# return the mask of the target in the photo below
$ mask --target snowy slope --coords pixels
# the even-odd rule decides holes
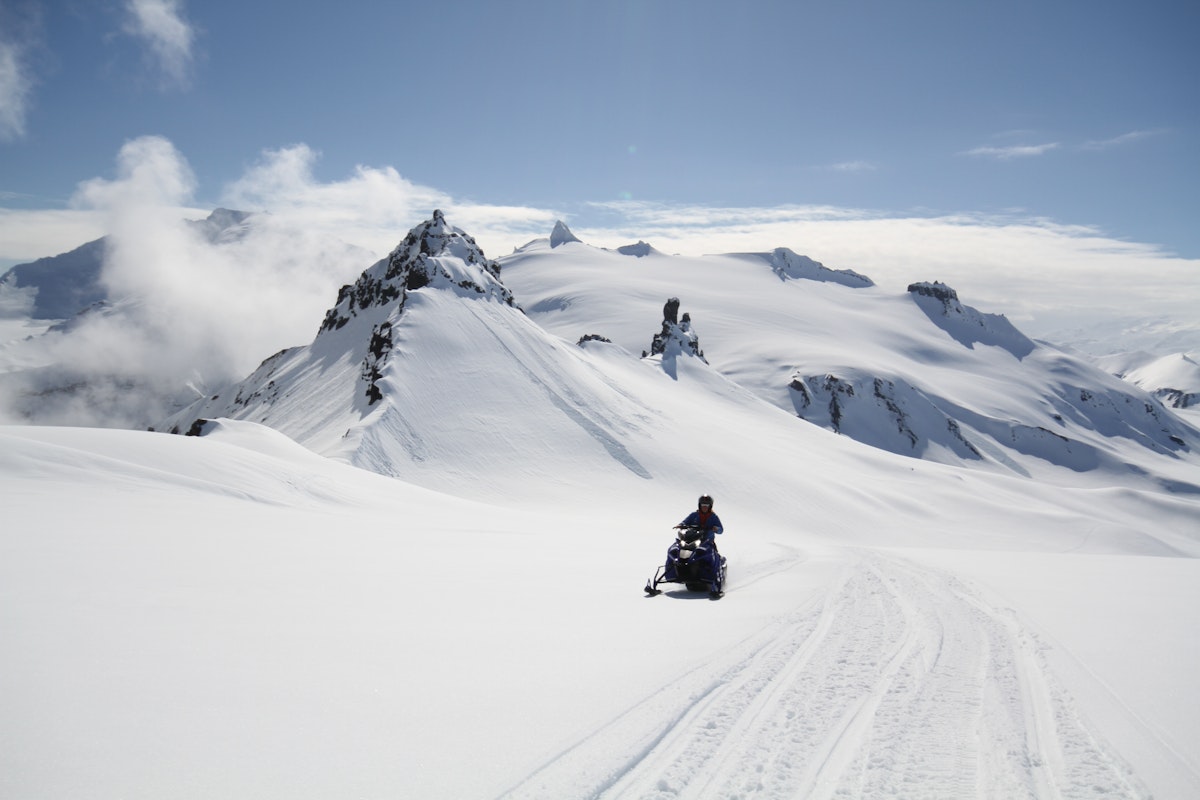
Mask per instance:
[[[1136,385],[1157,397],[1167,406],[1178,409],[1188,409],[1200,405],[1200,365],[1193,354],[1180,353],[1159,357],[1143,353],[1125,353],[1098,358],[1097,363],[1103,369]]]
[[[1197,503],[1121,491],[1074,493],[879,453],[813,428],[802,459],[758,449],[758,467],[707,465],[728,530],[722,546],[732,563],[729,593],[717,604],[675,592],[646,600],[639,587],[663,554],[669,526],[687,511],[695,476],[674,473],[689,451],[661,439],[644,466],[659,477],[620,494],[578,487],[552,504],[538,483],[487,507],[325,460],[252,423],[222,422],[201,438],[107,430],[0,428],[0,478],[6,516],[0,574],[6,669],[0,687],[0,759],[7,792],[16,797],[240,796],[603,797],[737,796],[1122,797],[1189,797],[1198,790],[1194,623],[1200,559],[1174,557],[1156,533],[1197,519]],[[758,402],[759,414],[741,419],[750,449],[775,434],[777,413]],[[707,411],[678,404],[679,425],[697,432]],[[1193,536],[1177,534],[1173,543],[1193,557],[1200,548]],[[896,549],[905,543],[938,544],[936,549]],[[554,462],[570,474],[571,456]]]
[[[797,259],[762,254],[681,259],[636,246],[630,254],[587,247],[565,230],[495,263],[437,213],[338,295],[310,343],[283,350],[238,384],[177,414],[172,423],[201,437],[75,428],[0,427],[0,643],[0,784],[12,797],[723,797],[1186,798],[1200,795],[1200,699],[1194,614],[1200,603],[1200,497],[1190,429],[1164,408],[1185,444],[1171,450],[1139,416],[1063,399],[1063,427],[1099,455],[1085,471],[998,442],[986,460],[961,456],[923,432],[924,458],[850,436],[797,417],[795,375],[883,376],[975,414],[963,435],[975,442],[986,418],[1042,419],[1050,386],[1084,388],[1111,404],[1142,394],[1076,360],[1029,342],[999,319],[918,291],[895,297],[850,277],[853,287]],[[671,530],[704,491],[716,496],[730,568],[728,592],[718,603],[679,590],[645,599],[640,588],[664,555]]]
[[[547,240],[538,240],[501,259],[506,280],[531,316],[544,328],[572,340],[582,335],[601,335],[634,352],[649,345],[647,329],[665,298],[677,296],[690,315],[708,360],[717,371],[771,403],[824,427],[898,454],[1074,483],[1097,471],[1142,475],[1163,485],[1194,485],[1200,433],[1153,399],[1085,361],[1025,337],[1002,316],[983,313],[961,303],[952,288],[929,282],[914,283],[906,296],[894,296],[865,281],[832,280],[835,271],[780,271],[776,254],[691,258],[661,255],[632,259],[576,241],[551,248]]]

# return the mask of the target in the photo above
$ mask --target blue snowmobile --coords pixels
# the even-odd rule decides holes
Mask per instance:
[[[726,558],[720,555],[712,539],[699,526],[677,526],[676,540],[669,547],[666,562],[657,568],[654,577],[647,581],[645,588],[646,596],[655,596],[663,591],[657,587],[662,583],[682,583],[691,592],[708,592],[712,600],[723,596],[726,573]]]

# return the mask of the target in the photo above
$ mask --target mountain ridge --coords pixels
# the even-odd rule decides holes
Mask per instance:
[[[574,432],[558,431],[570,442],[582,431],[626,469],[637,462],[634,443],[588,415],[618,419],[610,410],[630,400],[611,374],[617,357],[651,362],[671,378],[680,352],[696,356],[725,381],[802,420],[897,455],[1067,482],[1105,473],[1184,490],[1200,481],[1172,476],[1171,460],[1194,462],[1200,439],[1194,426],[1157,400],[1081,359],[1026,337],[1002,315],[979,312],[939,281],[915,282],[904,295],[891,294],[853,270],[831,270],[784,247],[765,252],[691,257],[598,248],[582,243],[561,220],[549,235],[498,259],[488,259],[472,237],[436,211],[338,293],[309,344],[286,347],[225,389],[197,388],[204,396],[150,423],[155,428],[188,431],[196,418],[229,417],[269,422],[316,450],[389,474],[409,474],[438,447],[422,425],[450,433],[434,408],[440,404],[470,418],[494,418],[512,399],[479,392],[489,372],[522,374],[521,391],[552,418],[565,414]],[[250,214],[214,212],[207,222],[210,239],[242,235]],[[479,426],[479,442],[506,447],[501,426]],[[478,375],[473,383],[447,377],[457,367]],[[127,381],[109,394],[152,390]],[[1139,445],[1133,452],[1114,446],[1114,437]],[[94,317],[117,314],[119,309],[96,309]]]

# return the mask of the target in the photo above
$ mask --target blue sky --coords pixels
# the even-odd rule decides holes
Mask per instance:
[[[801,220],[948,220],[993,231],[1034,228],[1118,250],[1128,246],[1195,274],[1200,241],[1200,6],[1192,2],[800,2],[647,0],[532,2],[229,2],[225,0],[0,0],[0,266],[69,249],[101,222],[70,226],[68,216],[92,211],[88,182],[122,180],[122,148],[153,136],[188,177],[169,202],[199,210],[222,204],[328,207],[359,193],[337,216],[345,220],[384,197],[396,205],[393,240],[429,213],[425,201],[460,208],[504,253],[560,217],[600,238],[657,233],[681,251],[724,241],[747,220],[790,214]],[[850,252],[835,247],[809,255],[833,263]],[[805,252],[805,241],[760,241],[760,249],[783,245]],[[361,193],[382,184],[391,188],[370,200]]]

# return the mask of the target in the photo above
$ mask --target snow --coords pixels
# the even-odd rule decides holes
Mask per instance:
[[[629,258],[574,242],[537,241],[502,260],[501,278],[524,312],[495,297],[433,286],[408,293],[402,314],[382,306],[273,359],[232,391],[273,387],[274,396],[231,407],[197,437],[91,428],[0,426],[0,796],[15,797],[837,798],[1200,797],[1200,640],[1194,635],[1200,580],[1200,471],[1193,446],[1169,450],[1124,409],[1127,389],[1064,354],[1038,347],[1022,355],[1007,324],[968,308],[953,325],[991,325],[966,345],[910,297],[804,278],[782,281],[763,257]],[[994,441],[988,460],[902,455],[798,419],[787,388],[793,374],[852,369],[893,377],[975,415],[972,441]],[[640,592],[699,493],[712,493],[727,530],[719,543],[730,564],[728,592],[720,601],[674,589],[650,599]],[[1058,406],[1068,433],[1097,456],[1084,472],[1050,460],[1051,444],[1020,451],[979,435],[990,418],[1034,419],[1056,379],[1097,399]],[[680,351],[644,359],[668,297],[679,297],[708,363]],[[393,322],[392,353],[381,365],[382,401],[369,405],[358,381],[373,326]],[[1189,438],[1193,428],[1164,408],[1161,422]]]
[[[1197,362],[1198,354],[1180,353],[1159,357],[1144,353],[1122,353],[1097,359],[1097,363],[1104,369],[1156,395],[1167,404],[1178,409],[1186,409],[1200,404],[1200,366]]]

